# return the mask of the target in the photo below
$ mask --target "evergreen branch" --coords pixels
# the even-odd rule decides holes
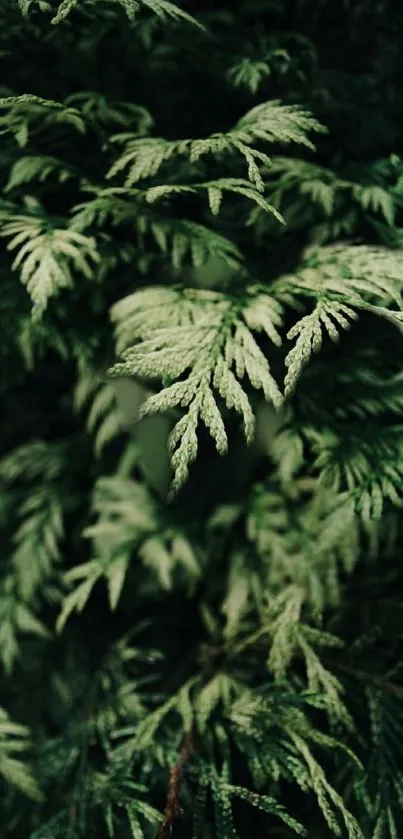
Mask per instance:
[[[135,21],[139,12],[143,9],[151,10],[158,17],[164,20],[171,19],[175,21],[183,21],[191,24],[204,31],[204,26],[192,16],[168,0],[113,0],[121,5],[126,13],[129,21]],[[57,10],[56,14],[51,21],[52,25],[57,25],[64,21],[75,8],[80,8],[84,0],[62,0]],[[21,1],[26,3],[26,0]]]
[[[69,226],[72,230],[82,233],[92,226],[103,227],[109,222],[116,227],[127,223],[134,224],[138,235],[139,246],[143,246],[144,236],[150,236],[161,252],[170,256],[171,262],[175,270],[180,270],[188,258],[196,269],[202,266],[212,257],[222,260],[231,267],[238,268],[243,260],[242,253],[232,241],[203,225],[181,218],[170,219],[157,214],[147,207],[145,212],[143,199],[147,192],[117,188],[99,189],[91,186],[91,191],[96,197],[74,207],[72,220]]]
[[[93,263],[98,263],[100,258],[96,246],[95,240],[68,229],[58,229],[53,227],[50,219],[43,216],[14,215],[10,217],[0,231],[0,237],[12,237],[7,246],[8,250],[19,249],[12,265],[13,269],[21,269],[21,281],[27,288],[33,303],[33,314],[36,320],[40,319],[47,306],[49,299],[58,294],[61,289],[74,286],[73,270],[81,274],[87,279],[92,279],[94,275]]]
[[[213,392],[217,391],[228,407],[242,415],[246,439],[251,443],[255,429],[255,419],[246,393],[239,380],[247,376],[253,388],[263,390],[266,399],[279,408],[282,401],[281,393],[270,371],[268,363],[249,328],[265,332],[277,344],[280,339],[275,327],[281,320],[281,311],[268,295],[251,295],[251,307],[245,302],[244,311],[240,310],[239,302],[216,292],[186,291],[181,292],[164,288],[155,288],[140,291],[116,304],[111,314],[117,325],[117,344],[121,347],[121,334],[126,345],[130,334],[140,342],[122,352],[124,361],[117,364],[109,371],[111,375],[126,375],[175,380],[154,396],[149,397],[141,408],[141,417],[183,406],[187,411],[176,424],[169,439],[174,475],[172,491],[177,491],[186,480],[190,464],[195,460],[198,448],[197,428],[201,419],[214,440],[219,455],[227,452],[227,436],[224,423]]]
[[[55,158],[37,155],[39,156],[24,156],[18,159],[11,169],[9,179],[4,191],[6,193],[25,184],[30,183],[37,178],[42,183],[54,174],[61,185],[68,180],[78,176],[74,169]]]
[[[400,252],[389,251],[385,248],[372,248],[365,246],[348,246],[339,245],[308,251],[305,263],[294,275],[281,277],[274,283],[273,296],[281,302],[293,303],[301,297],[310,297],[317,301],[312,313],[306,315],[292,327],[287,336],[290,340],[297,337],[296,345],[289,353],[285,361],[288,370],[285,381],[285,394],[290,395],[294,389],[304,367],[314,353],[320,349],[322,342],[322,329],[325,328],[331,340],[335,342],[339,341],[339,327],[350,329],[350,320],[358,320],[357,310],[368,311],[389,321],[403,331],[403,260]],[[398,311],[390,311],[389,307],[391,303],[398,307]]]
[[[126,133],[113,136],[111,141],[124,146],[123,154],[114,162],[107,175],[108,179],[114,177],[124,170],[128,170],[125,181],[126,188],[130,188],[142,179],[156,177],[163,165],[176,156],[185,155],[191,164],[195,164],[203,157],[210,154],[220,157],[223,153],[230,154],[237,153],[243,156],[248,166],[248,178],[258,193],[264,189],[263,181],[258,168],[258,163],[270,164],[270,158],[254,147],[260,142],[271,143],[277,142],[287,144],[293,142],[306,145],[311,148],[312,144],[306,135],[311,131],[322,131],[321,126],[306,112],[293,106],[282,105],[274,100],[258,106],[246,114],[234,127],[232,131],[197,140],[168,141],[161,138],[140,138],[136,135]]]
[[[348,319],[353,320],[357,319],[357,315],[352,308],[341,302],[320,300],[311,314],[305,316],[291,328],[287,335],[287,339],[297,338],[294,348],[288,354],[285,360],[287,371],[284,383],[286,396],[290,395],[293,391],[304,366],[309,362],[312,354],[318,352],[322,344],[322,328],[324,327],[332,341],[337,342],[339,338],[338,324],[345,329],[350,328],[350,323]]]
[[[153,187],[147,190],[145,194],[146,200],[150,203],[154,203],[159,200],[178,194],[195,193],[199,191],[206,190],[208,194],[210,208],[213,215],[218,215],[221,205],[222,197],[225,192],[238,194],[248,199],[259,206],[266,212],[274,216],[280,223],[284,224],[284,220],[280,213],[270,204],[264,199],[261,193],[263,186],[260,189],[260,182],[251,184],[250,182],[243,179],[227,178],[222,178],[211,182],[195,184],[189,186],[177,184],[173,185],[161,185]]]
[[[4,709],[0,707],[0,776],[9,784],[15,785],[26,795],[38,802],[42,800],[42,795],[36,782],[29,768],[20,760],[14,756],[15,753],[19,754],[24,751],[29,747],[28,730],[25,726],[12,722],[9,716]]]
[[[115,394],[112,387],[98,374],[94,371],[87,369],[81,373],[77,382],[74,394],[74,402],[77,413],[90,403],[87,421],[87,427],[89,432],[94,435],[94,444],[96,456],[100,456],[108,444],[123,432],[123,419],[117,407]]]

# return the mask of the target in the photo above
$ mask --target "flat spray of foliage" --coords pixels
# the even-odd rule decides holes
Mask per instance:
[[[2,839],[287,839],[298,834],[313,839],[401,839],[403,828],[402,533],[403,475],[403,107],[401,103],[402,10],[389,0],[374,3],[274,0],[177,0],[2,0],[0,8],[0,274],[1,438],[0,467],[0,821]]]

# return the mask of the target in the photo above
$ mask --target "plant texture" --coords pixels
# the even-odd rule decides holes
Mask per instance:
[[[1,433],[0,438],[0,839],[289,839],[296,835],[317,839],[400,839],[403,831],[402,531],[403,479],[403,158],[401,65],[403,10],[391,0],[333,4],[328,0],[203,0],[2,0],[0,7],[0,276]]]

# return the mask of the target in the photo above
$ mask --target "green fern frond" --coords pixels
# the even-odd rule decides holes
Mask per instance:
[[[18,249],[12,265],[13,270],[20,269],[21,282],[25,285],[34,305],[33,312],[35,319],[40,319],[47,306],[49,299],[58,294],[61,289],[74,286],[74,270],[88,279],[94,278],[94,267],[100,260],[95,240],[68,229],[58,229],[53,227],[50,220],[44,216],[14,215],[0,229],[0,237],[12,237],[6,248],[12,251]]]
[[[91,91],[85,91],[78,93],[74,93],[65,99],[65,106],[77,108],[85,119],[94,124],[127,127],[136,127],[139,135],[147,135],[152,129],[154,124],[151,114],[143,107],[132,102],[116,101],[99,92]]]
[[[222,784],[221,787],[227,792],[230,797],[238,798],[263,811],[271,814],[275,816],[285,823],[291,830],[301,836],[306,836],[307,832],[305,828],[287,812],[285,808],[277,801],[269,795],[260,795],[252,792],[242,787],[229,784]]]
[[[291,328],[287,335],[288,340],[297,339],[294,347],[288,354],[285,361],[287,372],[284,383],[286,397],[293,392],[304,367],[309,361],[312,355],[320,350],[322,343],[322,329],[325,328],[331,340],[337,342],[340,338],[338,327],[349,329],[351,325],[349,320],[356,320],[358,316],[355,311],[344,303],[336,301],[326,301],[320,300],[311,314],[305,316]]]
[[[307,252],[307,262],[296,280],[298,286],[301,278],[301,288],[349,295],[352,305],[356,294],[358,302],[367,300],[385,306],[393,302],[400,308],[402,304],[403,276],[403,256],[401,251],[363,245],[352,245],[338,244],[319,249],[314,248]]]
[[[60,560],[60,544],[63,534],[63,508],[55,486],[45,485],[32,492],[27,500],[20,506],[19,516],[22,520],[14,535],[15,549],[11,559],[19,592],[24,602],[30,602],[40,586],[49,578],[55,566]]]
[[[26,481],[41,478],[50,481],[58,478],[62,471],[64,462],[63,457],[63,445],[51,444],[41,440],[36,440],[17,447],[0,460],[0,479],[10,483],[22,478]]]
[[[170,219],[144,208],[143,193],[139,190],[128,190],[120,188],[99,189],[95,187],[87,188],[96,197],[73,207],[69,228],[81,233],[93,226],[102,228],[108,222],[116,226],[127,223],[134,224],[140,243],[145,236],[150,235],[160,251],[170,256],[173,267],[178,271],[188,259],[196,268],[200,267],[210,258],[214,256],[231,266],[238,267],[243,260],[242,253],[232,241],[203,225],[184,219]]]
[[[267,172],[267,198],[277,206],[281,205],[289,228],[301,228],[310,223],[312,227],[310,237],[313,242],[335,241],[352,234],[363,215],[372,220],[374,215],[381,216],[388,226],[392,226],[399,203],[398,195],[386,187],[387,175],[380,176],[370,168],[356,174],[357,181],[309,161],[279,157],[274,157],[270,168]],[[360,176],[370,183],[361,183],[357,180]],[[325,217],[325,221],[320,221],[320,216]]]
[[[248,58],[244,58],[230,68],[227,74],[228,78],[235,87],[245,87],[249,89],[252,94],[256,93],[262,81],[270,75],[270,68],[267,62],[262,60],[255,60]]]
[[[172,3],[167,0],[109,0],[112,4],[116,2],[122,6],[126,13],[130,21],[136,20],[138,12],[143,9],[150,10],[158,17],[163,19],[182,20],[195,26],[203,30],[202,24],[175,4]],[[60,25],[75,9],[97,7],[97,3],[92,0],[64,0],[56,6],[55,13],[50,22],[54,25]],[[28,16],[32,6],[37,5],[41,11],[49,11],[51,7],[49,3],[42,0],[18,0],[18,5],[23,15]]]
[[[115,162],[109,170],[107,177],[111,178],[128,169],[124,185],[129,188],[141,180],[156,177],[164,164],[177,155],[186,155],[191,163],[196,163],[206,155],[220,156],[224,153],[237,153],[243,156],[248,166],[248,178],[258,192],[263,190],[263,183],[257,163],[269,165],[270,161],[266,154],[256,149],[255,145],[261,142],[270,143],[297,143],[312,147],[312,143],[307,136],[309,132],[322,130],[316,120],[304,111],[294,106],[285,106],[276,101],[261,104],[249,112],[234,126],[232,131],[198,140],[188,140],[170,141],[159,138],[141,138],[127,133],[113,136],[111,141],[125,146],[124,152]]]
[[[399,508],[403,502],[403,470],[401,425],[392,425],[380,430],[378,424],[367,424],[364,430],[361,426],[349,429],[349,434],[341,438],[329,428],[307,430],[307,434],[313,447],[315,458],[314,467],[318,470],[322,485],[331,487],[335,492],[344,491],[367,524],[372,519],[380,520],[386,500]]]
[[[0,108],[8,111],[4,117],[0,117],[0,126],[4,126],[3,133],[12,133],[18,145],[23,149],[27,144],[29,139],[31,126],[39,126],[41,130],[56,124],[64,124],[72,127],[81,134],[86,134],[87,124],[79,110],[71,107],[67,107],[62,103],[40,97],[33,94],[22,94],[18,96],[0,97]]]
[[[324,767],[320,765],[313,751],[320,745],[335,748],[339,743],[311,726],[301,704],[298,707],[290,694],[279,693],[277,703],[275,693],[266,686],[260,698],[247,691],[234,703],[231,718],[236,726],[236,741],[250,760],[253,753],[250,740],[256,743],[262,766],[269,764],[271,778],[292,780],[305,793],[311,791],[315,794],[320,809],[331,831],[337,835],[341,835],[340,818],[344,821],[347,833],[350,839],[363,839],[360,827],[336,790],[329,782]],[[348,758],[360,766],[354,755],[347,749]],[[275,808],[275,802],[268,797],[267,808]],[[292,722],[287,714],[292,706]],[[276,815],[281,818],[286,815],[277,811]],[[256,802],[262,802],[259,795]]]
[[[55,584],[55,571],[60,560],[63,529],[65,495],[62,480],[65,463],[65,453],[63,446],[49,445],[39,440],[14,450],[0,462],[0,478],[5,484],[3,492],[10,493],[12,484],[17,508],[10,553],[1,584],[0,611],[0,640],[1,658],[6,671],[10,672],[19,653],[18,635],[28,633],[45,639],[49,632],[36,615],[39,598],[53,602],[58,596],[58,590]]]
[[[139,220],[142,230],[149,230],[159,248],[170,256],[173,267],[177,270],[181,269],[188,258],[194,268],[200,268],[213,257],[232,268],[238,269],[243,261],[243,255],[235,243],[214,231],[208,228],[193,222],[179,219],[175,220],[174,224],[168,219],[142,216]]]
[[[365,800],[367,807],[368,826],[371,831],[371,835],[377,839],[397,839],[400,832],[399,825],[402,803],[403,775],[400,763],[400,752],[403,730],[400,703],[381,689],[367,689],[367,696],[370,714],[371,738],[371,748],[369,760],[364,779],[358,786],[358,791],[361,796],[365,794]]]
[[[254,543],[264,565],[267,590],[272,592],[281,591],[287,581],[291,581],[297,593],[303,591],[304,599],[310,606],[314,615],[323,614],[326,603],[338,603],[340,598],[340,568],[351,573],[359,555],[359,532],[358,521],[348,497],[314,488],[312,481],[294,478],[292,484],[285,487],[282,494],[276,486],[270,483],[256,487],[249,501],[246,522],[247,537]],[[298,498],[301,504],[301,513],[294,517],[293,509]]]
[[[128,198],[134,198],[138,196],[129,194],[126,190],[119,188],[102,189],[88,184],[84,190],[94,197],[74,206],[72,210],[72,218],[68,228],[81,234],[91,226],[103,227],[108,221],[115,225],[133,221],[136,217],[138,210],[133,200],[129,202]]]
[[[43,156],[24,156],[18,159],[10,171],[9,179],[4,191],[9,192],[16,188],[36,180],[43,182],[51,176],[55,176],[61,185],[71,178],[77,177],[77,174],[72,167],[67,166],[55,158]]]
[[[49,633],[44,625],[36,616],[32,610],[22,599],[18,589],[13,569],[9,569],[0,584],[0,660],[7,675],[12,673],[16,662],[20,654],[19,639],[20,634],[25,634],[43,639],[49,638]]]
[[[210,208],[213,215],[217,215],[221,206],[222,197],[224,193],[233,193],[245,197],[276,218],[280,223],[284,223],[284,219],[278,211],[264,199],[261,193],[264,189],[263,182],[257,172],[251,177],[252,183],[243,179],[228,178],[224,178],[210,182],[197,184],[192,186],[180,185],[162,185],[150,188],[146,193],[146,200],[150,203],[154,203],[158,200],[172,196],[170,195],[193,193],[206,190],[208,194]]]
[[[155,287],[138,292],[116,304],[112,311],[112,318],[116,323],[117,346],[124,359],[110,370],[110,374],[160,378],[171,383],[144,403],[141,410],[143,416],[180,407],[188,409],[172,430],[169,442],[175,474],[171,490],[177,491],[187,479],[189,466],[196,458],[198,446],[197,428],[201,419],[214,439],[218,453],[223,454],[227,451],[227,436],[224,423],[214,393],[218,392],[228,408],[232,408],[242,416],[246,440],[252,441],[255,429],[255,421],[248,397],[240,382],[246,375],[253,388],[262,390],[266,398],[278,408],[282,403],[281,393],[270,371],[269,365],[250,330],[248,321],[278,344],[279,338],[276,327],[281,320],[281,309],[268,296],[260,295],[261,313],[252,294],[252,309],[245,303],[245,314],[240,310],[239,302],[216,292],[186,291]],[[128,341],[138,337],[140,343],[123,350]]]
[[[87,420],[87,427],[90,433],[94,435],[94,445],[96,454],[100,456],[109,442],[123,433],[123,421],[117,406],[115,394],[112,387],[103,380],[102,376],[90,370],[85,370],[80,374],[74,393],[74,404],[77,412],[82,410],[90,404]]]
[[[341,797],[328,781],[324,771],[314,757],[308,745],[299,734],[290,731],[290,736],[297,750],[301,755],[306,763],[310,776],[310,782],[317,796],[320,807],[328,826],[332,832],[339,836],[341,835],[341,830],[339,822],[339,816],[343,820],[347,834],[350,839],[363,839],[363,834],[361,829],[355,818],[347,809]]]
[[[339,327],[350,329],[350,320],[357,320],[359,310],[371,312],[389,321],[402,330],[403,326],[403,259],[400,251],[391,251],[381,247],[334,245],[308,251],[305,262],[295,275],[281,277],[274,283],[273,294],[280,301],[291,303],[301,297],[310,297],[317,301],[314,311],[305,316],[290,329],[287,338],[298,337],[295,346],[288,355],[285,362],[288,369],[285,381],[286,396],[292,392],[305,365],[322,344],[322,330],[324,326],[332,342],[339,340]],[[398,311],[389,310],[391,303],[398,307]]]
[[[204,31],[204,26],[192,16],[175,4],[172,3],[167,0],[138,0],[140,8],[142,6],[150,10],[163,19],[170,18],[174,20],[182,20],[196,26]]]
[[[174,578],[179,570],[191,591],[201,572],[201,553],[194,547],[179,528],[165,526],[158,512],[158,507],[144,485],[119,476],[102,478],[97,481],[94,492],[93,507],[98,520],[84,530],[84,537],[91,540],[93,559],[66,573],[65,579],[69,587],[75,586],[66,597],[58,621],[59,632],[73,611],[82,612],[96,583],[103,579],[107,584],[110,606],[115,609],[120,598],[127,573],[135,556],[141,559],[143,564],[153,575],[159,587],[167,592],[172,588]]]
[[[28,737],[29,732],[25,726],[12,722],[9,716],[4,709],[0,707],[0,775],[6,782],[14,785],[27,795],[37,801],[41,801],[42,797],[41,793],[34,778],[29,769],[23,762],[13,755],[26,751],[30,744]]]

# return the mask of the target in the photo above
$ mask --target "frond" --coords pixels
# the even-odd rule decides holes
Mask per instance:
[[[65,99],[65,104],[69,107],[77,108],[85,120],[93,124],[106,126],[136,127],[139,135],[146,135],[153,129],[153,118],[146,108],[131,102],[113,100],[100,92],[90,91],[75,92]]]
[[[56,570],[60,562],[64,533],[64,516],[66,499],[63,477],[65,466],[65,452],[63,446],[49,445],[39,440],[14,450],[0,462],[0,477],[4,484],[2,492],[6,494],[14,492],[15,519],[9,554],[1,580],[0,615],[0,644],[1,656],[5,670],[10,673],[19,653],[18,637],[20,633],[46,638],[48,634],[46,627],[36,615],[39,600],[43,599],[53,602],[58,596],[56,580]]]
[[[402,433],[400,425],[391,425],[381,429],[377,423],[367,423],[364,429],[361,424],[348,429],[342,438],[329,428],[309,430],[307,435],[312,445],[315,456],[314,467],[318,470],[322,485],[331,487],[336,492],[345,491],[366,523],[371,519],[380,520],[386,501],[400,508],[403,502],[403,480]]]
[[[37,320],[41,317],[47,306],[49,299],[58,294],[61,289],[74,286],[74,271],[89,279],[93,278],[95,265],[100,261],[95,240],[68,229],[58,229],[53,227],[50,220],[43,216],[14,215],[3,225],[0,231],[1,237],[11,237],[6,249],[13,251],[18,249],[12,265],[13,270],[20,269],[20,280],[26,288],[33,302],[33,314]]]
[[[11,675],[15,664],[20,654],[19,639],[20,634],[45,639],[49,637],[49,633],[44,625],[36,616],[30,607],[23,600],[19,591],[15,577],[14,571],[11,567],[0,582],[0,659],[6,675]]]
[[[183,21],[191,24],[201,29],[205,28],[198,21],[175,4],[165,0],[110,0],[113,2],[117,2],[122,6],[130,20],[135,20],[139,11],[145,8],[164,20],[169,19]],[[59,24],[66,19],[69,14],[77,7],[83,3],[83,0],[62,0],[51,23],[55,25]]]
[[[403,797],[403,774],[401,764],[401,748],[403,732],[403,724],[400,703],[381,688],[368,688],[367,694],[370,716],[370,753],[364,779],[358,786],[359,794],[366,804],[367,827],[374,839],[397,839],[401,831],[401,817]]]
[[[185,155],[193,165],[207,155],[240,154],[248,165],[248,179],[259,193],[264,187],[258,164],[271,164],[268,156],[254,147],[260,143],[289,143],[293,142],[313,147],[307,133],[322,130],[316,120],[306,112],[294,106],[286,106],[274,101],[265,103],[254,108],[239,121],[229,133],[214,134],[206,139],[170,141],[159,138],[139,138],[135,135],[125,134],[116,135],[111,141],[124,146],[124,153],[115,161],[107,176],[111,178],[128,169],[124,185],[129,188],[141,180],[155,177],[160,171],[163,165],[176,156]]]
[[[262,562],[261,572],[265,580],[264,588],[272,594],[281,591],[288,581],[295,587],[295,591],[303,592],[303,601],[311,606],[313,615],[321,615],[329,602],[335,604],[340,601],[340,571],[351,572],[359,556],[359,528],[357,519],[347,497],[324,491],[322,487],[316,488],[312,480],[294,478],[292,483],[280,491],[275,482],[256,486],[249,500],[245,524],[247,538],[255,545]],[[299,514],[295,516],[294,510],[298,498],[301,505]]]
[[[203,225],[184,219],[177,218],[171,219],[155,213],[152,208],[144,207],[141,191],[112,188],[104,189],[90,188],[95,197],[74,207],[70,229],[82,233],[92,226],[102,227],[109,222],[115,226],[127,223],[134,224],[140,244],[148,234],[162,253],[168,255],[175,270],[180,270],[188,260],[196,267],[201,267],[210,257],[216,257],[232,267],[239,267],[243,260],[242,252],[232,241]]]
[[[65,579],[71,590],[64,601],[58,621],[59,632],[73,611],[82,612],[96,583],[103,579],[107,584],[110,606],[115,610],[121,595],[126,576],[133,561],[140,559],[144,566],[153,576],[158,588],[167,591],[171,590],[178,571],[187,588],[192,589],[201,572],[199,551],[193,547],[181,529],[165,525],[158,506],[144,485],[120,476],[101,478],[96,483],[93,500],[93,509],[97,519],[94,524],[86,528],[83,535],[91,541],[93,559],[76,567],[66,573]]]
[[[248,58],[244,58],[231,67],[227,74],[229,79],[235,87],[245,87],[249,89],[252,94],[256,93],[262,81],[270,75],[270,68],[267,62],[263,60],[255,60]]]
[[[9,192],[16,188],[36,180],[43,182],[52,176],[55,176],[61,185],[71,178],[77,177],[77,173],[70,167],[55,158],[40,156],[23,156],[17,160],[11,169],[9,179],[4,191]]]
[[[332,341],[339,341],[339,335],[338,326],[348,330],[351,326],[350,322],[357,319],[357,313],[344,303],[336,301],[321,301],[317,303],[315,308],[311,314],[305,316],[291,328],[287,335],[288,340],[297,339],[294,347],[288,354],[285,361],[287,372],[284,383],[286,396],[292,393],[304,367],[309,361],[312,355],[320,350],[322,343],[322,329],[324,328]]]
[[[312,313],[305,316],[291,328],[287,337],[291,339],[298,337],[295,346],[289,353],[285,362],[288,369],[285,384],[285,393],[290,394],[294,389],[297,381],[305,365],[322,344],[322,330],[324,326],[332,341],[338,341],[340,328],[350,329],[350,321],[357,320],[359,310],[372,312],[403,330],[403,259],[400,251],[391,251],[381,247],[337,245],[308,250],[306,260],[294,275],[284,276],[274,283],[272,291],[275,298],[289,304],[306,297],[317,301]],[[397,306],[397,311],[389,309],[390,305]]]
[[[11,720],[4,708],[0,707],[0,775],[6,782],[16,786],[27,795],[37,801],[43,800],[41,794],[31,772],[24,762],[20,760],[17,756],[29,748],[28,729],[24,726],[16,723]]]
[[[378,215],[390,228],[393,224],[399,205],[399,196],[387,186],[387,178],[389,173],[380,175],[376,171],[376,167],[362,167],[362,171],[357,171],[355,180],[347,176],[318,165],[314,162],[276,156],[267,172],[267,190],[268,198],[277,207],[282,206],[288,229],[301,229],[310,226],[310,241],[318,243],[338,240],[353,233],[363,216],[373,221]]]
[[[6,109],[6,117],[0,117],[0,125],[4,126],[5,130],[13,135],[19,147],[23,148],[27,145],[30,138],[31,129],[39,125],[41,130],[56,124],[72,127],[81,134],[85,134],[87,127],[85,120],[78,109],[68,107],[62,103],[40,97],[33,94],[23,94],[19,96],[9,96],[0,98],[0,109]]]
[[[217,292],[185,291],[155,287],[140,291],[116,304],[112,311],[112,318],[116,324],[117,348],[125,360],[111,368],[111,375],[123,375],[157,378],[170,382],[163,390],[146,401],[141,410],[142,416],[181,407],[187,409],[172,431],[169,442],[175,474],[172,487],[175,492],[185,482],[190,464],[195,460],[198,448],[197,431],[198,425],[201,420],[210,433],[220,454],[227,452],[227,435],[215,393],[221,397],[229,409],[233,409],[242,416],[246,440],[252,441],[255,431],[255,418],[246,392],[239,381],[246,376],[253,388],[262,390],[266,399],[279,408],[282,402],[281,393],[270,371],[269,365],[250,328],[266,333],[271,340],[278,344],[280,339],[276,328],[281,321],[281,310],[268,295],[251,295],[251,305],[246,301],[242,312],[239,302]],[[139,342],[125,350],[129,342],[136,338]]]
[[[33,490],[18,511],[21,522],[15,532],[14,539],[15,548],[11,560],[18,590],[24,602],[31,602],[38,589],[51,576],[55,566],[59,563],[61,558],[60,545],[63,535],[63,508],[56,487],[45,484]]]
[[[228,178],[224,178],[209,182],[190,186],[177,184],[175,185],[161,185],[148,189],[145,196],[147,201],[152,204],[159,200],[175,195],[194,193],[202,191],[207,191],[210,209],[213,215],[218,215],[221,205],[223,194],[228,193],[232,193],[245,197],[254,203],[266,212],[273,215],[280,223],[284,223],[284,220],[280,213],[270,204],[265,200],[261,194],[264,188],[263,181],[256,175],[253,179],[252,185],[249,181],[242,179]]]
[[[45,477],[50,481],[60,476],[63,465],[63,444],[50,444],[40,440],[31,441],[14,449],[0,460],[0,479],[10,483],[22,478],[25,481]]]
[[[94,436],[94,445],[96,454],[100,456],[107,445],[123,432],[123,421],[117,405],[114,390],[102,376],[86,368],[79,376],[74,393],[74,404],[77,412],[88,409],[87,424],[88,431]]]

